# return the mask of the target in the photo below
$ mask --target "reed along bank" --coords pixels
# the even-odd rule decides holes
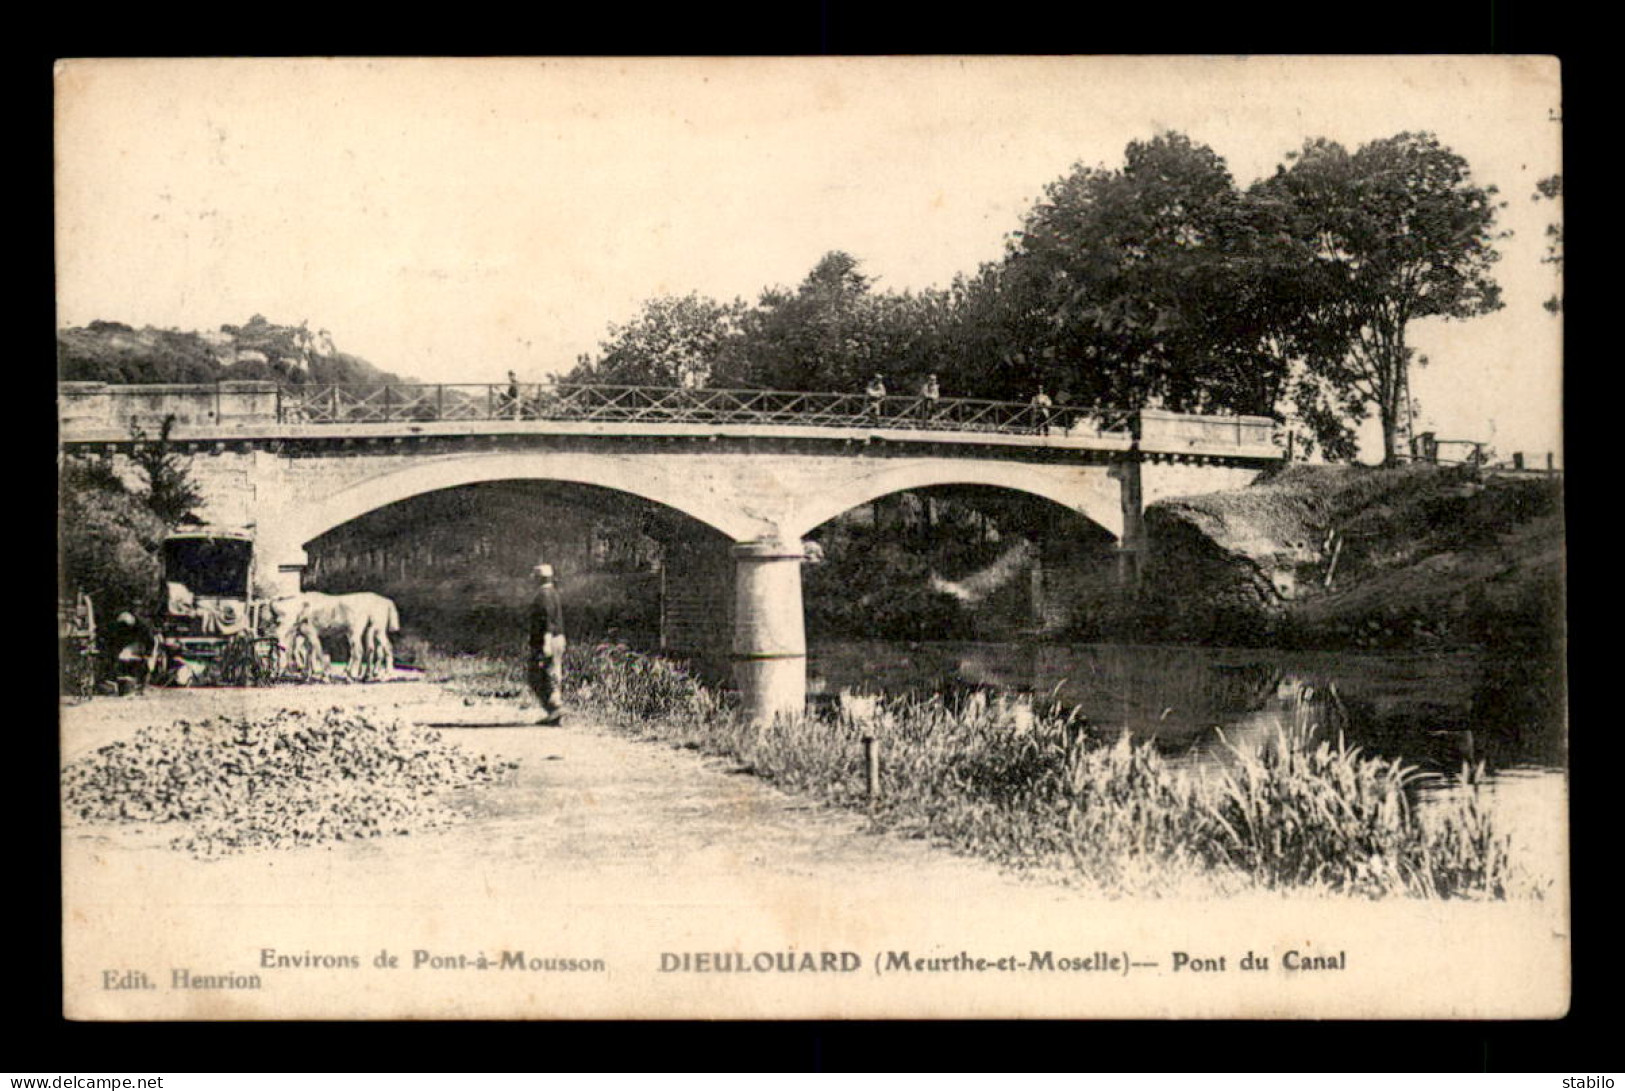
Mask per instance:
[[[1345,744],[1334,715],[1308,705],[1270,738],[1229,746],[1222,760],[1188,765],[1107,725],[1088,725],[1074,712],[977,692],[958,700],[867,697],[848,693],[810,714],[753,727],[736,714],[725,694],[702,683],[682,665],[613,643],[571,648],[567,683],[574,708],[624,734],[712,755],[785,790],[870,814],[877,830],[928,839],[1022,872],[1108,895],[1195,896],[1263,891],[1372,898],[1395,896],[1486,899],[1542,896],[1550,881],[1514,863],[1509,832],[1501,828],[1482,791],[1483,767],[1463,767],[1458,789],[1423,808],[1416,793],[1429,773]],[[435,656],[428,676],[472,697],[521,699],[525,691],[518,660]],[[879,752],[877,793],[870,795],[867,739]]]

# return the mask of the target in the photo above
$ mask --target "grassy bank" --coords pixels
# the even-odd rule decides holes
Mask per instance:
[[[1028,705],[978,698],[952,708],[940,698],[917,701],[847,698],[833,712],[753,727],[679,665],[613,644],[571,649],[568,676],[574,705],[626,733],[730,759],[783,788],[870,813],[879,826],[903,834],[932,838],[967,853],[1111,894],[1162,895],[1268,890],[1374,897],[1498,898],[1539,895],[1537,880],[1514,871],[1505,833],[1497,829],[1477,783],[1483,770],[1463,770],[1468,789],[1437,806],[1418,810],[1410,792],[1422,774],[1397,762],[1360,753],[1304,722],[1257,749],[1233,749],[1228,763],[1200,770],[1174,765],[1150,744],[1096,733],[1070,716],[1035,714]],[[470,696],[508,698],[525,692],[519,663],[464,656],[434,661],[430,676]],[[866,794],[864,736],[875,736],[881,749],[881,796],[874,802]]]
[[[1563,522],[1561,481],[1483,476],[1470,468],[1417,465],[1388,468],[1295,465],[1241,490],[1160,501],[1146,513],[1151,548],[1143,595],[1129,621],[1131,629],[1166,639],[1287,646],[1406,648],[1517,643],[1520,647],[1548,647],[1560,631],[1563,607]]]

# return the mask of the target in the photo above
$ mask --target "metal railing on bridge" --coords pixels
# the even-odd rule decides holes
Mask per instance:
[[[295,424],[430,422],[553,421],[818,426],[855,428],[874,427],[1025,434],[1055,431],[1130,432],[1134,418],[1130,413],[979,399],[890,396],[877,399],[858,394],[594,384],[395,384],[372,386],[319,385],[278,387],[277,420]]]
[[[1190,414],[1150,408],[1137,411],[969,398],[872,397],[866,393],[826,393],[565,383],[284,385],[263,381],[225,381],[213,384],[158,384],[117,386],[96,382],[59,383],[58,414],[62,435],[104,442],[129,436],[133,426],[173,418],[179,436],[225,438],[254,432],[266,426],[341,431],[345,426],[439,424],[521,424],[525,422],[820,428],[985,434],[1054,437],[1115,450],[1138,449],[1162,455],[1256,459],[1280,458],[1278,425],[1268,417]]]

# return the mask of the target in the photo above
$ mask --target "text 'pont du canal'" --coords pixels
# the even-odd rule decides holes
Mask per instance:
[[[920,952],[894,949],[876,952],[867,963],[875,975],[953,973],[1081,973],[1126,976],[1135,971],[1186,975],[1269,971],[1273,966],[1288,971],[1346,971],[1347,953],[1307,954],[1294,947],[1277,956],[1248,950],[1241,954],[1196,954],[1178,950],[1157,958],[1135,958],[1126,951],[1063,952],[1050,949],[1022,953]],[[659,972],[687,974],[857,973],[867,961],[857,951],[783,951],[708,951],[662,952],[659,957]]]
[[[868,967],[875,976],[957,973],[1070,973],[1128,976],[1132,971],[1189,977],[1237,972],[1308,972],[1345,971],[1350,967],[1346,950],[1314,954],[1293,947],[1277,954],[1169,952],[1155,957],[1135,958],[1127,950],[989,952],[895,949],[878,951],[868,958],[851,950],[660,951],[650,968],[660,974],[856,974]],[[420,948],[401,954],[385,949],[368,959],[354,954],[289,953],[266,947],[259,952],[257,970],[292,971],[422,970],[427,971],[515,971],[607,974],[608,966],[603,958],[528,954],[522,950],[436,952]],[[262,989],[267,983],[260,973],[237,969],[207,970],[178,966],[161,975],[130,968],[104,969],[100,974],[103,990],[155,990]]]

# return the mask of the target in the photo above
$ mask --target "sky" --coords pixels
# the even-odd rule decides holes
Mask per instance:
[[[1269,173],[1310,136],[1355,146],[1404,131],[1430,131],[1469,161],[1475,181],[1501,190],[1503,310],[1471,321],[1415,323],[1412,340],[1431,362],[1412,377],[1420,430],[1492,443],[1499,453],[1555,451],[1561,443],[1561,324],[1540,306],[1558,288],[1554,269],[1540,261],[1556,205],[1531,200],[1535,181],[1561,171],[1558,64],[1546,58],[1130,58],[628,59],[624,60],[85,60],[60,62],[56,77],[58,325],[104,320],[201,331],[261,314],[274,322],[329,330],[338,348],[423,382],[497,382],[511,367],[527,380],[566,370],[650,298],[671,293],[754,300],[766,286],[795,286],[828,250],[850,251],[884,290],[942,286],[1002,254],[1006,239],[1048,184],[1078,165],[1120,167],[1126,144],[1172,129],[1213,147],[1242,186]]]

